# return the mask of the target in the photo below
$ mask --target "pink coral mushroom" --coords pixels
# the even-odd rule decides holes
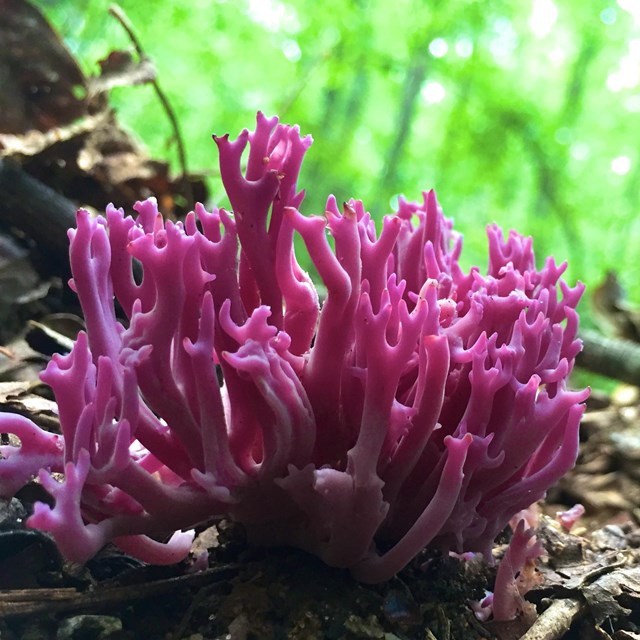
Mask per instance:
[[[54,357],[41,378],[56,392],[64,443],[17,416],[0,415],[0,431],[16,434],[23,446],[0,448],[0,492],[8,496],[36,474],[55,500],[54,508],[38,503],[28,525],[51,532],[67,559],[83,563],[109,541],[148,562],[173,563],[189,553],[192,526],[221,515],[240,521],[257,544],[293,544],[369,583],[389,579],[428,544],[445,550],[490,552],[493,540],[513,515],[536,500],[576,462],[579,422],[588,391],[568,391],[566,381],[578,351],[576,306],[584,287],[569,288],[560,278],[566,267],[550,258],[537,270],[531,240],[513,232],[505,239],[497,226],[490,226],[488,274],[460,269],[461,241],[430,191],[421,202],[400,201],[397,213],[384,217],[380,234],[360,201],[349,201],[341,211],[330,197],[323,217],[304,217],[298,210],[304,197],[296,185],[302,159],[312,139],[259,113],[255,132],[243,131],[237,139],[217,138],[221,175],[233,210],[196,208],[183,223],[164,222],[153,199],[136,204],[136,219],[111,206],[97,220],[81,209],[70,235],[71,283],[84,309],[87,331],[79,334],[71,354]],[[293,253],[294,233],[300,234],[327,293],[323,301]],[[138,284],[132,274],[132,260],[140,262],[144,276]],[[128,321],[116,319],[114,296]],[[240,158],[250,146],[244,173]],[[49,474],[55,471],[65,475],[60,483]]]

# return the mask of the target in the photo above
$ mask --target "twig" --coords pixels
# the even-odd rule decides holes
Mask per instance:
[[[561,639],[571,626],[573,622],[583,611],[585,606],[584,602],[576,598],[565,598],[554,601],[539,617],[532,626],[519,640],[557,640]]]
[[[640,344],[626,340],[608,338],[591,330],[582,330],[579,335],[583,342],[583,350],[576,359],[576,365],[596,373],[634,385],[640,386]]]
[[[173,130],[178,152],[178,158],[182,174],[182,186],[183,194],[187,200],[187,209],[191,209],[194,205],[192,188],[188,178],[186,152],[179,124],[174,111],[166,95],[158,82],[157,78],[153,78],[150,82],[166,114],[169,119]],[[119,22],[126,32],[130,39],[139,57],[141,62],[149,60],[140,42],[133,29],[133,25],[120,6],[116,4],[112,4],[109,8],[109,13]]]
[[[200,588],[211,583],[224,581],[237,573],[238,565],[230,564],[208,569],[199,573],[189,574],[151,582],[114,587],[98,587],[93,591],[79,592],[72,588],[44,589],[31,589],[0,591],[0,619],[7,617],[21,617],[47,613],[56,613],[100,608],[118,605],[122,603],[165,594],[178,587],[191,588]]]

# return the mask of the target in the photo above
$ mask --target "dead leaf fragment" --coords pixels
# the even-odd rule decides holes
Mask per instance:
[[[636,605],[640,605],[640,566],[620,568],[603,576],[591,584],[583,588],[582,592],[587,602],[591,613],[597,624],[601,624],[606,618],[626,616],[631,613],[631,609],[623,606],[621,596],[634,601]]]

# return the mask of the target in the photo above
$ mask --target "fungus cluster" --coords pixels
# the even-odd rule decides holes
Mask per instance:
[[[45,432],[24,417],[0,414],[0,429],[21,442],[0,447],[0,493],[9,497],[36,475],[55,501],[54,507],[38,503],[28,525],[50,532],[67,559],[83,563],[109,542],[148,562],[174,563],[189,553],[193,527],[221,515],[242,523],[255,543],[298,546],[370,583],[389,579],[427,545],[458,552],[490,552],[494,540],[512,516],[535,501],[576,462],[579,423],[588,391],[569,391],[566,383],[579,349],[576,306],[584,287],[569,287],[561,278],[565,268],[550,258],[537,269],[530,239],[489,226],[489,269],[464,272],[459,265],[461,241],[430,191],[418,202],[400,201],[396,212],[384,218],[379,233],[362,203],[353,199],[340,208],[330,196],[323,216],[304,216],[298,211],[304,196],[296,187],[301,163],[312,138],[259,113],[255,132],[243,131],[237,139],[217,138],[221,175],[232,210],[196,208],[183,222],[164,221],[153,198],[135,205],[135,219],[112,206],[98,219],[81,210],[70,236],[71,284],[81,303],[87,325],[68,355],[55,355],[42,376],[57,398],[62,435]],[[322,284],[321,296],[293,251],[295,234],[301,236]],[[133,261],[141,264],[142,280],[133,277]]]

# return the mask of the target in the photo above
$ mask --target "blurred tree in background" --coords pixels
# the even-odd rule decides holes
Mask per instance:
[[[597,284],[607,269],[616,268],[633,299],[640,303],[640,125],[640,0],[499,0],[490,3],[477,0],[331,0],[323,2],[308,0],[159,1],[121,0],[178,116],[187,146],[189,169],[210,172],[214,194],[222,194],[216,180],[217,155],[209,134],[236,133],[253,124],[257,109],[297,124],[317,139],[307,157],[300,184],[307,190],[304,212],[321,213],[327,193],[334,193],[339,201],[357,196],[377,216],[390,211],[397,193],[420,199],[422,189],[435,188],[445,212],[465,235],[465,264],[486,262],[484,226],[492,221],[534,236],[538,257],[550,254],[570,262],[569,278]],[[40,6],[89,73],[96,73],[95,62],[113,49],[132,47],[121,26],[108,15],[108,0],[38,0]],[[171,128],[150,86],[114,91],[114,101],[121,120],[137,133],[157,157],[176,155],[168,145]]]

